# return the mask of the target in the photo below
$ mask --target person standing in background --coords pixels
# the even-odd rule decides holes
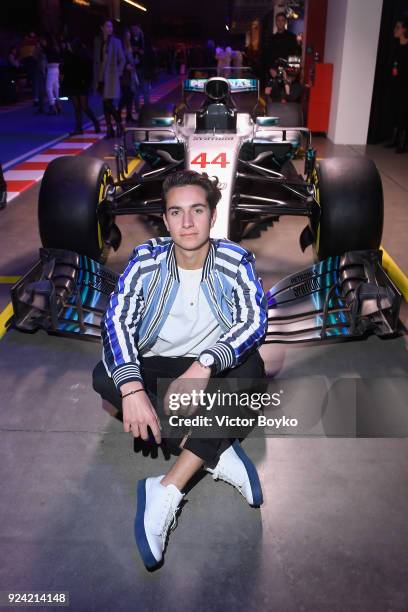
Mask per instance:
[[[34,51],[39,41],[38,37],[35,32],[30,32],[23,38],[20,49],[20,61],[26,73],[31,86],[34,100],[35,107],[39,103],[38,87],[36,79],[37,74],[36,69],[36,59]]]
[[[111,20],[105,19],[101,27],[101,35],[95,39],[94,50],[94,88],[102,95],[103,101],[103,107],[107,128],[107,132],[105,138],[113,138],[115,134],[112,123],[112,117],[115,121],[116,125],[116,137],[123,135],[120,113],[114,105],[114,99],[120,99],[121,94],[120,87],[120,80],[126,61],[121,42],[119,39],[113,36],[113,24]]]
[[[46,89],[49,105],[48,115],[56,115],[61,112],[61,108],[59,100],[59,86],[61,55],[60,48],[54,36],[47,36],[47,43],[45,51],[47,63]]]
[[[46,98],[46,88],[47,66],[46,48],[47,44],[45,37],[41,37],[37,43],[33,52],[33,57],[35,61],[35,77],[37,101],[38,108],[35,114],[44,114],[44,102]]]
[[[152,82],[155,79],[157,70],[157,58],[155,50],[149,38],[145,36],[145,49],[141,69],[139,74],[141,75],[141,89],[143,97],[144,105],[150,104],[150,98]]]
[[[133,60],[135,66],[138,83],[134,94],[135,106],[135,111],[138,115],[140,111],[140,96],[144,90],[143,75],[143,66],[145,50],[145,39],[144,34],[141,28],[138,24],[133,24],[130,29],[130,43],[132,48]],[[145,99],[143,103],[147,103]]]
[[[406,152],[408,147],[408,138],[407,134],[408,126],[408,18],[402,18],[397,21],[394,27],[394,37],[396,41],[391,61],[390,72],[390,89],[393,123],[393,131],[391,140],[385,146],[388,148],[395,148],[395,152],[400,154]]]
[[[139,79],[136,70],[131,42],[131,31],[126,27],[123,37],[123,45],[126,62],[125,65],[121,80],[121,91],[122,93],[119,105],[119,113],[122,113],[123,108],[126,108],[126,123],[129,124],[136,122],[132,115],[133,100],[139,95]],[[138,107],[138,101],[135,106]]]
[[[73,104],[75,116],[75,128],[70,135],[82,134],[82,114],[83,112],[90,118],[94,125],[95,132],[100,133],[100,125],[93,111],[89,105],[88,98],[92,83],[92,61],[86,47],[79,38],[75,38],[71,43],[67,43],[62,56],[63,61],[62,68],[63,79],[62,84],[63,91]]]
[[[18,78],[17,77],[22,70],[22,65],[19,58],[19,54],[17,46],[14,45],[9,48],[8,59],[7,59],[9,67],[11,68],[13,72],[14,78]]]
[[[273,66],[281,59],[287,60],[289,56],[301,56],[302,52],[297,40],[296,35],[287,29],[287,19],[284,12],[280,12],[276,14],[275,21],[277,29],[275,33],[268,37],[264,48],[263,61],[263,73],[266,74],[269,68]]]
[[[1,164],[0,165],[0,210],[2,210],[6,208],[7,202],[7,186],[4,177]]]
[[[203,59],[203,67],[217,67],[216,52],[214,40],[208,39],[204,48]]]
[[[217,61],[217,76],[227,77],[229,73],[228,69],[231,64],[231,54],[232,50],[231,47],[226,47],[225,49],[222,47],[217,47],[215,56]]]
[[[243,56],[242,52],[238,49],[232,51],[232,66],[237,70],[234,70],[233,76],[240,78],[240,71],[236,69],[242,68],[243,64]]]

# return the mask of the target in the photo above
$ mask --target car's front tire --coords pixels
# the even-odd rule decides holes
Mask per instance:
[[[332,158],[317,162],[312,179],[314,186],[316,202],[319,206],[318,212],[312,219],[312,229],[315,240],[315,250],[319,260],[354,250],[378,249],[381,243],[383,224],[383,193],[381,179],[378,171],[372,160],[362,157]]]
[[[97,261],[104,261],[106,254],[110,235],[114,227],[113,217],[98,214],[98,206],[104,197],[107,187],[114,182],[111,171],[107,164],[97,158],[61,156],[50,162],[43,177],[39,197],[38,216],[41,241],[44,247],[66,249],[88,256]]]

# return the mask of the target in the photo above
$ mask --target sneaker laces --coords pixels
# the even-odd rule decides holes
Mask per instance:
[[[212,476],[214,480],[218,479],[219,478],[223,480],[229,484],[233,486],[245,497],[245,495],[242,489],[243,485],[243,483],[239,484],[237,482],[234,478],[231,473],[224,469],[219,469],[218,471],[214,472]]]
[[[159,534],[164,542],[166,538],[168,530],[174,530],[177,525],[177,519],[176,515],[178,508],[177,506],[175,509],[171,507],[172,496],[170,492],[169,492],[166,497],[163,505],[163,509],[161,514],[159,530]]]

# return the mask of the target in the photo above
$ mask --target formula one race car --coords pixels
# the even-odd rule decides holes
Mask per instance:
[[[317,163],[309,131],[301,126],[280,126],[278,117],[265,116],[258,81],[241,72],[239,76],[189,78],[184,82],[182,103],[171,114],[165,109],[145,109],[144,127],[126,129],[123,144],[116,149],[117,179],[113,178],[110,168],[100,159],[85,157],[60,157],[50,163],[42,181],[39,199],[39,225],[42,244],[39,263],[12,289],[15,327],[25,331],[44,329],[50,333],[93,339],[100,337],[99,324],[118,276],[104,266],[109,248],[118,249],[121,238],[115,219],[118,215],[142,214],[160,225],[162,208],[161,189],[163,179],[176,169],[191,169],[217,176],[222,194],[212,235],[238,241],[255,236],[285,215],[303,216],[308,222],[300,237],[301,249],[313,244],[317,264],[284,279],[268,292],[270,322],[267,342],[296,342],[314,340],[360,338],[370,333],[388,337],[397,331],[401,295],[382,267],[380,246],[383,221],[383,196],[380,176],[373,162],[363,157],[326,159]],[[145,163],[143,171],[127,176],[128,156],[140,155]],[[256,105],[242,113],[237,107],[237,96],[256,94]],[[304,172],[299,174],[292,161],[300,155],[304,156]],[[197,108],[192,108],[191,97],[199,94],[203,98]]]

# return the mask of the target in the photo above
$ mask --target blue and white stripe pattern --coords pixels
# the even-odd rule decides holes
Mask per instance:
[[[101,324],[103,347],[103,361],[117,388],[130,381],[142,381],[139,354],[143,355],[155,342],[174,301],[179,285],[179,280],[173,242],[171,238],[156,238],[136,247],[124,272],[120,277]],[[210,240],[210,248],[204,265],[201,286],[212,310],[223,332],[216,343],[203,352],[214,355],[216,373],[240,365],[264,340],[267,329],[267,302],[260,279],[256,276],[254,255],[239,245],[227,240]]]

